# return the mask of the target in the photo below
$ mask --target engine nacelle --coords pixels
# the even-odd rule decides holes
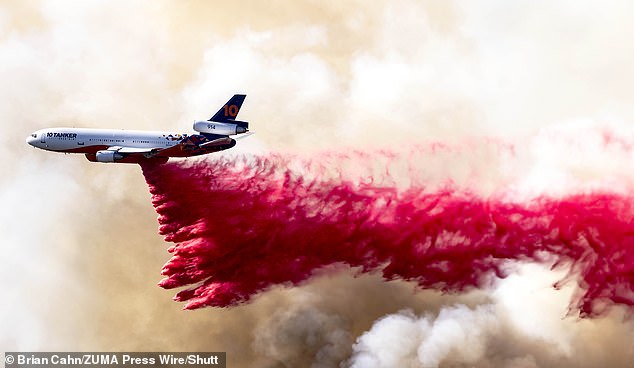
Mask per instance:
[[[193,126],[193,129],[199,132],[203,133],[207,133],[219,135],[232,135],[244,133],[248,130],[245,127],[239,126],[236,124],[230,123],[226,123],[210,121],[196,121]]]
[[[123,159],[123,155],[115,151],[103,150],[96,152],[96,156],[95,157],[97,162],[115,162],[119,160]]]

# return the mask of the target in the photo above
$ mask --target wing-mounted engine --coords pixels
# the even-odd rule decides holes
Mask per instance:
[[[114,162],[118,162],[126,157],[120,153],[115,150],[101,150],[94,153],[88,153],[85,155],[88,160],[94,162],[110,163]]]
[[[115,162],[123,159],[124,155],[113,150],[100,150],[102,151],[97,151],[95,155],[95,158],[97,162]]]
[[[146,157],[146,155],[142,153],[121,153],[114,150],[101,150],[94,153],[86,153],[85,155],[88,160],[92,162],[113,163],[113,162],[120,163],[147,163],[162,164],[167,162],[169,158],[164,156],[156,157]]]
[[[206,133],[218,135],[234,135],[244,133],[248,131],[248,123],[241,121],[230,120],[226,122],[204,121],[196,121],[193,126],[194,130],[201,133]]]

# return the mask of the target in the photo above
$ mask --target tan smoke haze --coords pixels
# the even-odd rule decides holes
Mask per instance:
[[[356,277],[348,267],[326,270],[302,287],[273,289],[237,308],[183,311],[170,292],[157,287],[161,267],[169,256],[159,234],[147,187],[137,165],[92,164],[80,156],[49,153],[30,148],[23,140],[34,130],[55,126],[96,127],[190,131],[192,119],[207,118],[234,93],[248,93],[241,115],[257,133],[227,154],[277,151],[309,155],[328,150],[387,149],[440,141],[461,149],[428,155],[420,164],[421,179],[432,184],[452,180],[486,193],[507,187],[517,196],[600,186],[624,191],[634,183],[631,145],[605,142],[606,133],[633,142],[634,28],[632,2],[548,1],[267,1],[31,1],[0,2],[0,151],[1,247],[0,350],[173,351],[227,351],[230,367],[631,367],[634,361],[634,324],[621,307],[598,319],[582,320],[567,313],[568,302],[575,295],[574,282],[557,291],[551,285],[564,275],[545,266],[517,265],[518,271],[487,289],[456,296],[416,290],[414,285],[403,281],[383,282],[378,275]]]

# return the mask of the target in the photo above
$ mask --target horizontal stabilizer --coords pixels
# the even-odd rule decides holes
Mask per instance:
[[[227,137],[217,139],[201,144],[199,147],[203,148],[215,146],[220,146],[224,145],[231,144],[232,139]]]

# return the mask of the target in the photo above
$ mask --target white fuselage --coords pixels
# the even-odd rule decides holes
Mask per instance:
[[[103,129],[71,128],[50,128],[36,131],[27,138],[27,143],[38,148],[51,151],[74,153],[93,153],[100,150],[104,150],[110,147],[117,146],[133,148],[152,148],[165,149],[179,144],[182,139],[186,138],[189,134],[160,131],[150,131]]]

